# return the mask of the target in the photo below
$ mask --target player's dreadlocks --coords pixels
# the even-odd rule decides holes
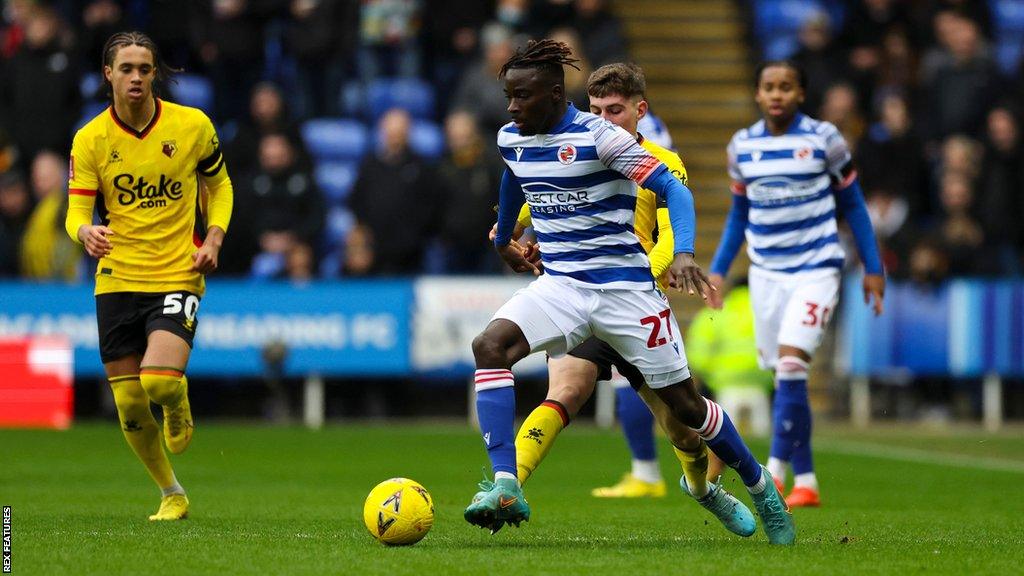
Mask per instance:
[[[563,74],[562,66],[567,65],[579,70],[581,69],[574,64],[580,60],[572,56],[572,50],[566,43],[548,39],[543,39],[538,41],[530,40],[525,48],[518,48],[515,53],[501,68],[498,77],[503,79],[509,70],[525,68],[540,68],[547,69],[559,75]]]

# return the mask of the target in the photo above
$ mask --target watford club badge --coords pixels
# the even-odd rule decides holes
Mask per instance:
[[[162,141],[162,151],[167,157],[172,158],[177,151],[176,140],[170,140],[168,141]]]

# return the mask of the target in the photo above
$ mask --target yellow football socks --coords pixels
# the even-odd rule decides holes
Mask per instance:
[[[709,490],[708,482],[706,477],[709,463],[708,458],[709,453],[705,442],[701,441],[699,449],[693,452],[685,451],[681,450],[677,447],[673,446],[675,454],[679,460],[691,494],[697,498],[703,497]]]
[[[172,367],[146,366],[141,369],[140,379],[142,388],[153,402],[165,406],[175,406],[182,401],[185,390],[182,381],[184,375],[182,371]]]
[[[160,441],[160,429],[151,411],[149,397],[143,388],[138,375],[130,375],[110,378],[109,382],[113,393],[123,433],[128,443],[147,469],[152,478],[163,491],[178,486],[170,464]]]
[[[553,400],[546,400],[532,411],[520,428],[515,441],[518,477],[519,483],[524,485],[526,481],[547,455],[560,431],[569,424],[569,417],[567,412],[561,404]]]

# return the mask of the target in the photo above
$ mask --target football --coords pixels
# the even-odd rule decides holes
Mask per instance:
[[[364,522],[371,535],[385,545],[411,545],[421,540],[432,527],[434,518],[434,506],[429,492],[420,484],[407,478],[391,478],[380,483],[371,490],[364,504]]]

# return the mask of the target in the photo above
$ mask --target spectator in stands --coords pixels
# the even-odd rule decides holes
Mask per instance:
[[[947,138],[943,143],[941,149],[941,163],[938,167],[936,182],[941,182],[945,174],[954,174],[965,177],[972,182],[978,177],[981,166],[983,150],[978,142],[964,135],[954,135]]]
[[[24,181],[19,173],[13,171],[0,175],[0,278],[9,278],[18,276],[19,270],[19,254],[21,242],[26,228],[32,207],[29,193]]]
[[[903,97],[893,92],[881,98],[879,109],[879,121],[872,125],[856,148],[858,156],[857,164],[863,185],[866,190],[881,188],[904,200],[909,210],[915,217],[923,213],[928,207],[928,203],[925,185],[927,176],[926,167],[921,155],[922,144],[913,127],[907,104]]]
[[[580,38],[572,28],[565,27],[552,30],[547,36],[553,41],[566,43],[578,59],[574,66],[567,66],[564,73],[565,81],[564,86],[567,100],[573,103],[580,109],[589,111],[589,96],[587,90],[587,81],[592,71],[591,65],[582,51]]]
[[[840,82],[833,85],[826,91],[823,103],[818,115],[821,120],[830,122],[837,127],[851,148],[851,152],[855,152],[855,146],[860,141],[865,129],[865,122],[858,105],[857,93],[853,85],[846,82]]]
[[[303,143],[298,127],[291,117],[281,89],[273,83],[264,82],[255,86],[249,101],[248,115],[239,122],[238,129],[230,141],[225,143],[225,151],[229,168],[233,173],[242,175],[251,173],[257,168],[259,157],[259,148],[262,136],[272,133],[282,133],[288,137],[296,154],[299,165],[305,169],[311,168],[311,161]]]
[[[934,71],[924,80],[927,91],[928,117],[932,140],[940,139],[955,133],[979,135],[986,113],[993,103],[999,89],[997,69],[979,32],[977,24],[965,17],[954,14],[945,21],[948,28],[939,39],[945,43],[946,53],[934,66]]]
[[[978,275],[992,274],[996,269],[999,256],[993,252],[987,240],[985,231],[972,212],[974,205],[974,193],[970,179],[961,174],[950,172],[942,178],[940,197],[942,213],[935,231],[944,243],[944,249],[949,256],[951,273],[955,276]]]
[[[288,53],[296,60],[297,83],[294,98],[297,116],[304,119],[313,117],[337,115],[339,110],[338,101],[342,83],[347,78],[355,75],[356,62],[351,55],[355,53],[358,21],[358,2],[354,0],[289,0],[288,5],[288,22],[285,36]]]
[[[492,208],[504,168],[503,163],[491,144],[482,137],[475,118],[467,112],[457,110],[446,119],[445,127],[448,150],[438,169],[438,179],[443,188],[441,238],[444,243],[449,261],[446,268],[449,272],[464,273],[498,272],[501,264],[485,236],[495,218]]]
[[[833,39],[830,21],[826,13],[818,13],[805,21],[799,32],[799,48],[792,58],[805,72],[807,83],[803,108],[812,112],[820,109],[827,88],[839,80],[844,70],[844,61]]]
[[[102,51],[105,41],[115,33],[129,29],[121,4],[114,0],[90,0],[84,7],[81,13],[81,25],[79,47],[82,60],[80,65],[84,68],[89,69],[102,60]]]
[[[909,262],[910,253],[919,235],[919,231],[915,223],[915,217],[906,198],[883,187],[867,189],[866,198],[868,210],[879,246],[882,259],[887,275],[904,278],[909,274]]]
[[[21,243],[20,260],[22,277],[38,280],[57,280],[72,281],[78,278],[83,254],[82,248],[69,237],[63,228],[67,209],[67,183],[66,160],[52,151],[42,151],[34,158],[31,169],[31,182],[35,205],[25,229],[25,238],[30,240]]]
[[[270,1],[246,0],[202,0],[197,3],[193,24],[199,44],[198,48],[199,56],[209,72],[215,86],[216,102],[215,121],[222,122],[238,119],[245,108],[245,104],[254,85],[258,82],[264,66],[264,25],[274,7]]]
[[[422,271],[425,247],[434,236],[439,218],[435,176],[430,166],[411,152],[409,146],[410,116],[403,109],[391,109],[380,119],[379,127],[382,137],[378,150],[363,161],[350,200],[350,207],[356,219],[356,228],[346,237],[347,250],[359,249],[369,252],[354,260],[346,255],[346,269],[352,275],[412,275]]]
[[[285,269],[289,253],[299,245],[316,246],[324,223],[324,201],[311,174],[299,164],[299,155],[287,133],[276,132],[262,135],[259,145],[259,171],[253,176],[242,180],[235,206],[239,217],[234,219],[244,230],[233,229],[233,234],[245,235],[249,255],[253,255],[253,273],[258,276],[275,276]]]
[[[909,267],[909,278],[920,288],[933,288],[941,284],[948,278],[950,270],[950,258],[945,250],[941,241],[933,236],[923,236],[915,244],[911,251],[908,263]]]
[[[0,70],[0,123],[10,135],[19,149],[21,162],[27,165],[38,152],[45,149],[55,150],[62,154],[68,152],[71,131],[78,116],[80,107],[79,78],[75,54],[69,41],[69,34],[55,9],[38,3],[29,12],[25,24],[24,41],[16,53]]]
[[[422,6],[422,0],[360,0],[360,30],[359,34],[360,52],[359,63],[361,77],[365,85],[374,79],[383,76],[417,77],[420,69],[420,54],[418,44],[420,13]]]
[[[887,32],[883,39],[881,54],[881,60],[877,73],[877,80],[871,104],[875,104],[879,99],[879,93],[883,95],[893,92],[911,93],[917,88],[918,80],[918,73],[917,60],[910,40],[905,29],[900,27],[894,27]]]
[[[426,0],[426,8],[423,13],[426,17],[425,61],[431,68],[429,75],[435,87],[439,110],[447,110],[451,93],[451,88],[474,61],[481,45],[480,32],[484,25],[495,13],[495,2],[487,0]]]
[[[502,126],[510,121],[503,85],[498,79],[498,74],[502,66],[513,54],[511,31],[503,25],[493,23],[485,26],[481,32],[481,39],[483,50],[483,59],[469,69],[462,79],[452,100],[452,108],[471,112],[479,121],[482,129],[488,134],[494,134]]]
[[[622,22],[607,7],[605,0],[576,0],[574,4],[575,13],[570,25],[576,32],[580,38],[583,50],[577,54],[582,53],[591,64],[596,67],[615,62],[626,61],[628,52]]]
[[[1020,125],[1017,117],[1008,107],[1000,106],[989,112],[987,120],[987,135],[978,191],[978,205],[979,219],[984,229],[988,231],[993,241],[999,244],[1004,252],[1024,253],[1024,206],[1024,149],[1021,144]]]

